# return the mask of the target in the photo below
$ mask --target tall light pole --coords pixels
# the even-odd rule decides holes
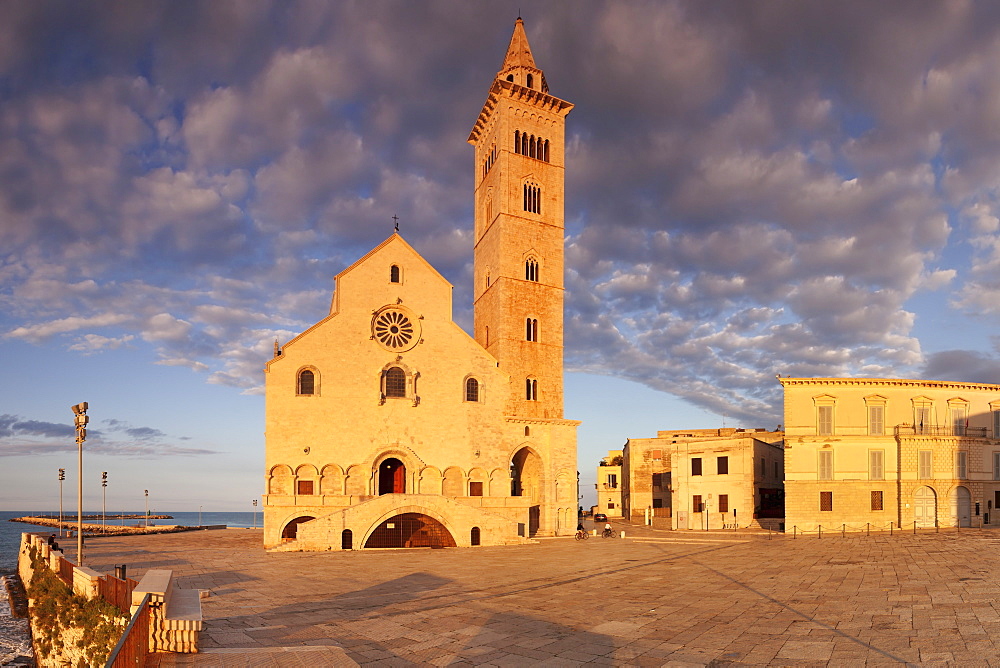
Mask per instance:
[[[75,415],[76,441],[78,448],[78,500],[77,555],[78,565],[83,566],[83,543],[82,520],[82,497],[83,461],[82,454],[83,444],[86,439],[86,427],[89,421],[87,411],[89,406],[87,402],[83,402],[70,407]]]
[[[63,482],[65,479],[65,468],[58,468],[59,492],[59,537],[63,537]]]
[[[200,504],[199,509],[199,529],[202,525],[202,507]]]
[[[253,499],[252,503],[253,505],[253,528],[256,529],[256,508],[258,504],[258,503],[257,499]]]
[[[145,500],[145,527],[148,528],[149,518],[149,512],[148,497],[149,493],[148,490],[144,490]]]
[[[107,472],[102,472],[102,533],[106,533],[106,498],[107,476]]]

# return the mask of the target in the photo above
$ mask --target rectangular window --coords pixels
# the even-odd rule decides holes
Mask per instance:
[[[869,408],[869,435],[884,435],[884,405],[871,405]]]
[[[728,494],[720,494],[718,498],[718,511],[721,513],[729,513]]]
[[[968,476],[967,461],[968,463],[968,452],[961,451],[956,453],[956,478],[961,479],[966,479]]]
[[[965,408],[951,408],[951,417],[953,432],[954,435],[965,435]]]
[[[692,512],[698,513],[702,512],[702,499],[701,495],[694,495],[692,501]]]
[[[933,461],[933,451],[918,451],[918,478],[923,479],[931,479],[933,471],[932,465]]]
[[[311,495],[314,493],[313,488],[314,481],[310,480],[298,480],[297,483],[297,495]]]
[[[729,474],[728,460],[728,456],[721,456],[717,458],[717,473],[721,475],[722,474]]]
[[[883,492],[880,490],[871,490],[871,511],[883,511]]]
[[[651,501],[653,501],[652,507],[655,508],[662,508],[663,506],[663,500],[659,498],[655,498]]]
[[[702,476],[702,458],[698,457],[699,458],[691,458],[691,464],[692,476]]]
[[[818,435],[833,435],[833,406],[817,406],[818,416]]]
[[[658,449],[655,449],[650,451],[651,459],[655,460],[659,460],[662,459],[662,450]]]
[[[925,430],[929,430],[931,423],[929,406],[915,406],[914,423],[916,433],[925,433]]]
[[[833,452],[828,450],[826,451],[820,451],[818,454],[818,479],[823,480],[833,480]]]
[[[483,482],[479,481],[470,481],[469,486],[470,489],[469,494],[471,496],[483,496]]]
[[[607,487],[612,489],[616,489],[618,487],[617,474],[607,474]]]
[[[820,511],[832,511],[832,492],[820,492]]]
[[[884,480],[884,450],[869,450],[869,480]]]
[[[652,475],[653,491],[662,491],[662,473],[656,473]]]
[[[611,510],[615,508],[615,504],[613,502],[609,502],[607,507],[608,507],[609,510]]]
[[[993,419],[993,439],[1000,439],[1000,409],[996,409],[992,411]]]
[[[993,452],[993,480],[1000,480],[1000,452]]]

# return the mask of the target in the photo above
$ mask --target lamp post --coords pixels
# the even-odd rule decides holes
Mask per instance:
[[[202,525],[202,507],[200,504],[199,509],[199,529]]]
[[[258,503],[257,499],[253,499],[252,503],[253,507],[253,528],[256,529],[256,508],[258,504]]]
[[[65,468],[58,468],[59,492],[59,537],[63,537],[63,482],[65,479]]]
[[[148,490],[144,490],[145,502],[145,523],[144,521],[145,528],[148,528],[149,518],[149,512],[148,497],[149,493]]]
[[[102,533],[106,533],[106,498],[107,476],[107,472],[102,472]]]
[[[78,447],[78,500],[77,555],[78,565],[83,566],[83,543],[82,520],[82,491],[83,465],[82,450],[86,437],[86,427],[89,421],[87,413],[89,405],[86,401],[71,407],[75,417],[74,421],[77,435],[76,440]]]

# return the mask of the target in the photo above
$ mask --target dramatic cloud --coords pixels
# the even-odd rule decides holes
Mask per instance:
[[[173,439],[158,429],[146,427],[134,427],[125,422],[110,419],[101,421],[102,427],[98,428],[93,425],[87,431],[86,449],[89,455],[112,455],[143,458],[158,458],[182,455],[188,456],[217,454],[215,450],[181,447],[169,442]],[[0,416],[0,457],[51,454],[76,451],[75,437],[76,431],[73,425],[24,420],[14,415],[4,414]]]
[[[568,368],[629,378],[748,424],[781,419],[776,375],[929,376],[1000,383],[997,353],[979,339],[953,343],[924,324],[941,318],[968,332],[995,329],[1000,311],[999,77],[1000,11],[987,3],[581,3],[533,7],[525,17],[532,48],[554,94],[576,104],[566,128],[566,359]],[[471,327],[472,152],[465,142],[511,34],[510,8],[474,3],[118,3],[97,10],[56,2],[15,0],[0,5],[0,331],[0,343],[60,347],[84,356],[141,351],[153,365],[190,367],[209,383],[258,394],[274,340],[285,341],[327,314],[334,275],[390,234],[397,214],[403,236],[455,285],[455,319]]]

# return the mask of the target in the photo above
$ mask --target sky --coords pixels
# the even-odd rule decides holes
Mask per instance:
[[[71,405],[88,400],[91,418],[83,471],[85,508],[101,508],[100,471],[108,471],[107,507],[141,511],[148,488],[150,508],[161,510],[251,510],[263,487],[263,367],[276,339],[287,340],[327,315],[334,275],[389,236],[395,214],[403,237],[454,285],[455,321],[471,329],[473,151],[466,142],[521,12],[534,56],[555,95],[576,105],[566,123],[566,417],[579,420],[579,463],[585,492],[605,451],[662,429],[732,426],[773,428],[783,420],[778,375],[896,377],[1000,383],[1000,204],[1000,4],[970,2],[621,2],[169,1],[79,3],[6,0],[0,12],[0,510],[50,510],[58,506],[57,468],[77,476]],[[65,502],[75,508],[75,483],[66,482]]]

